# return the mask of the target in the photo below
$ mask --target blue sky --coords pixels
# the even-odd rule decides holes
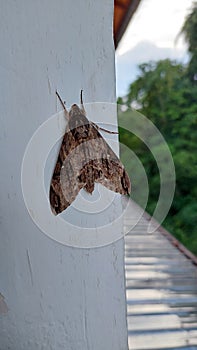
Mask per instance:
[[[184,22],[185,18],[192,8],[193,0],[142,0],[125,33],[116,51],[116,82],[117,96],[122,96],[126,95],[130,83],[136,79],[138,72],[137,66],[141,63],[147,62],[151,60],[156,60],[168,58],[177,60],[182,62],[186,62],[188,58],[187,47],[183,37],[181,36],[176,40]]]

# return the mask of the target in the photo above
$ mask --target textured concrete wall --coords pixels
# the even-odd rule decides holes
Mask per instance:
[[[40,125],[61,108],[55,96],[56,88],[66,100],[67,105],[78,102],[80,88],[84,89],[86,102],[98,101],[115,102],[114,51],[112,37],[113,0],[94,1],[90,0],[76,0],[12,1],[8,0],[1,3],[0,20],[1,25],[0,38],[1,47],[0,64],[0,76],[1,84],[0,103],[1,135],[0,142],[1,164],[1,194],[0,269],[0,349],[23,350],[65,349],[70,350],[98,350],[102,349],[127,350],[127,338],[125,308],[123,239],[101,248],[89,249],[78,249],[66,246],[54,241],[41,232],[32,220],[24,204],[21,187],[21,164],[26,146],[31,136]]]

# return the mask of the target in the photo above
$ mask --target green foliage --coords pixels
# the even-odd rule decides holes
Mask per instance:
[[[197,79],[197,2],[195,2],[192,9],[185,22],[182,29],[182,33],[184,34],[185,38],[188,43],[188,49],[191,55],[191,59],[189,64],[188,67],[188,76],[192,81]]]
[[[197,2],[195,2],[191,11],[187,17],[182,29],[182,34],[183,32],[189,45],[189,51],[192,53],[196,50],[197,46]]]
[[[134,190],[133,198],[141,205],[145,200],[147,195],[135,190],[137,188],[143,187],[145,183],[144,174],[135,156],[131,156],[129,149],[139,158],[142,163],[147,175],[149,183],[149,198],[146,210],[151,214],[153,213],[158,200],[160,189],[160,177],[156,162],[150,151],[144,143],[136,136],[127,130],[132,121],[129,110],[131,106],[136,106],[140,113],[141,113],[150,119],[160,131],[165,139],[171,151],[175,165],[176,171],[176,189],[174,199],[169,214],[164,223],[165,227],[188,247],[192,251],[197,255],[197,205],[196,201],[197,193],[197,183],[196,179],[197,169],[197,86],[188,78],[188,68],[169,60],[164,60],[157,62],[150,62],[139,66],[140,70],[140,74],[136,81],[130,85],[128,96],[123,100],[118,100],[128,108],[125,112],[121,112],[119,116],[119,124],[126,126],[120,128],[120,142],[128,147],[121,147],[121,157],[126,166],[131,178]],[[162,154],[161,145],[157,144],[157,139],[153,137],[151,141],[155,152]],[[166,178],[169,178],[167,166],[166,168]],[[136,125],[132,125],[132,130],[140,126]],[[193,34],[196,36],[197,31]],[[165,159],[163,161],[165,167]]]

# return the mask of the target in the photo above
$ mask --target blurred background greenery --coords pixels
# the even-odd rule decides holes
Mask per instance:
[[[125,106],[125,111],[120,113],[119,118],[119,124],[122,125],[122,121],[127,119],[129,123],[129,112],[126,108],[134,107],[141,113],[150,119],[159,130],[165,139],[171,151],[175,165],[176,175],[176,187],[174,199],[171,208],[167,217],[162,225],[175,236],[197,256],[197,183],[196,179],[197,169],[197,3],[194,3],[193,9],[188,16],[183,26],[182,31],[187,41],[190,58],[188,64],[184,65],[168,59],[155,62],[144,63],[139,66],[140,73],[137,78],[129,87],[127,96],[118,99],[118,103]],[[160,176],[155,159],[142,141],[130,132],[120,127],[119,130],[121,144],[125,144],[138,156],[144,167],[148,178],[149,186],[149,197],[146,211],[152,215],[157,204],[160,188]],[[140,175],[135,174],[135,163],[126,163],[129,158],[129,150],[124,147],[121,150],[121,159],[126,166],[132,181],[136,176],[140,185]],[[140,204],[141,198],[133,198]]]

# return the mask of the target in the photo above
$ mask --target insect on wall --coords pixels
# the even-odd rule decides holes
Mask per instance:
[[[55,215],[59,214],[67,208],[75,199],[80,190],[83,188],[90,194],[93,192],[95,183],[99,183],[112,191],[122,194],[130,194],[131,186],[129,177],[122,163],[99,132],[99,129],[112,134],[113,132],[99,127],[94,123],[87,119],[82,97],[82,91],[81,89],[80,106],[73,104],[69,112],[67,110],[62,100],[57,92],[56,93],[64,109],[66,119],[68,121],[52,177],[49,194],[51,209]]]

